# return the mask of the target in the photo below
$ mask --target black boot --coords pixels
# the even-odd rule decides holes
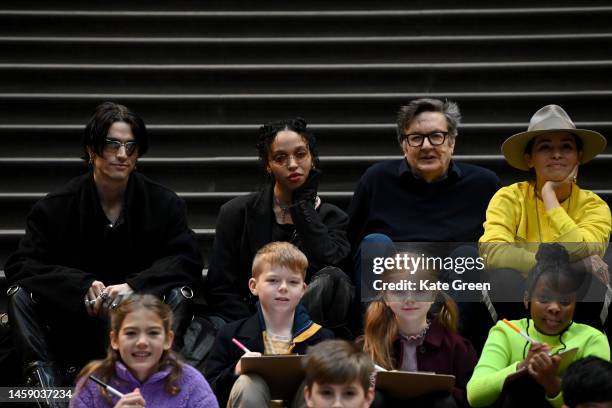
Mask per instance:
[[[43,390],[52,390],[62,386],[62,380],[58,371],[53,364],[39,361],[29,364],[25,371],[26,386],[40,388]],[[64,408],[68,407],[68,402],[51,399],[40,398],[36,406],[40,407],[59,408]]]
[[[9,296],[8,306],[9,320],[15,343],[24,362],[23,371],[23,379],[27,387],[39,387],[43,389],[52,389],[62,386],[62,378],[52,362],[53,360],[48,348],[47,339],[47,330],[44,326],[37,310],[37,306],[31,294],[23,288],[18,286],[13,286],[6,292]],[[41,399],[38,403],[33,403],[34,407],[64,408],[68,406],[68,402]]]
[[[31,364],[35,362],[40,362],[47,363],[54,360],[49,351],[49,347],[47,343],[48,331],[43,324],[44,319],[41,318],[38,312],[36,303],[30,293],[20,286],[11,286],[7,292],[9,297],[8,302],[8,310],[10,325],[15,345],[19,354],[20,360],[24,362],[23,368],[24,379],[27,374],[25,369]]]

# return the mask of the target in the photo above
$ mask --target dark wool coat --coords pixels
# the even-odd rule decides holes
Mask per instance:
[[[34,205],[26,220],[26,233],[17,250],[6,262],[5,269],[9,284],[19,284],[33,293],[37,301],[54,308],[58,312],[85,313],[83,298],[94,280],[100,280],[106,285],[118,284],[127,282],[136,292],[153,294],[161,296],[171,288],[184,285],[197,285],[201,279],[202,264],[201,257],[194,234],[187,226],[184,202],[173,192],[134,171],[130,177],[125,196],[124,221],[114,228],[110,227],[99,200],[92,173],[85,174],[72,180],[60,189],[49,194]]]

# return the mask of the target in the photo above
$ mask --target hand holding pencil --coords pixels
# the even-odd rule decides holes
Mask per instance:
[[[523,361],[518,365],[517,369],[527,368],[534,357],[540,353],[544,353],[548,355],[550,351],[550,346],[544,343],[540,343],[531,338],[528,334],[521,330],[515,325],[507,319],[503,319],[503,322],[507,325],[514,331],[520,335],[531,344],[527,355]]]
[[[140,392],[139,388],[134,389],[131,393],[123,394],[113,387],[105,383],[95,376],[90,374],[89,378],[93,381],[98,384],[111,394],[119,398],[120,398],[114,408],[127,408],[140,407],[144,408],[146,406],[146,402],[142,396]]]
[[[240,358],[247,357],[259,357],[263,355],[259,352],[253,352],[251,351],[240,342],[234,338],[232,338],[232,342],[239,348],[245,352],[245,354]],[[241,367],[241,360],[239,360],[236,365],[235,368],[235,373],[236,375],[240,375],[242,374]]]
[[[523,361],[519,363],[517,369],[528,368],[530,364],[536,356],[542,354],[548,357],[549,356],[550,346],[544,343],[535,342],[530,344],[531,345],[528,351],[527,355]]]
[[[124,394],[114,407],[115,408],[142,408],[146,407],[146,402],[142,396],[139,389],[137,387],[132,393]]]

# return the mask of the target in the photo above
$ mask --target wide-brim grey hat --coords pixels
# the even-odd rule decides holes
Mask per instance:
[[[525,149],[530,140],[541,134],[559,131],[567,131],[579,137],[582,141],[582,157],[580,161],[581,164],[588,162],[604,150],[607,144],[606,138],[598,132],[585,129],[577,129],[568,114],[559,105],[547,105],[537,111],[532,117],[527,131],[515,134],[506,139],[502,145],[502,152],[507,162],[512,166],[518,169],[528,171],[529,169],[524,157]]]

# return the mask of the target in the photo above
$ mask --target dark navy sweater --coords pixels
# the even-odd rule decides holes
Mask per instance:
[[[348,233],[353,249],[356,249],[363,237],[371,233],[382,233],[388,235],[393,241],[422,242],[476,242],[483,233],[483,226],[488,203],[501,184],[499,179],[495,173],[487,169],[473,165],[451,161],[446,178],[432,183],[428,183],[414,176],[404,158],[377,163],[367,169],[357,186],[349,208],[350,223]]]

